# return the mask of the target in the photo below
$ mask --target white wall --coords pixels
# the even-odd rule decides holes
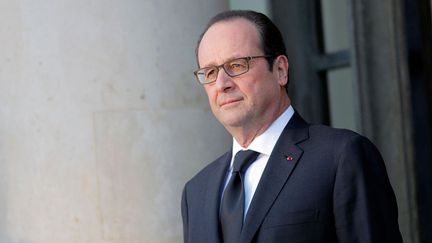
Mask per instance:
[[[180,195],[183,183],[204,165],[228,147],[230,140],[224,130],[211,115],[204,92],[194,79],[191,71],[195,68],[194,51],[197,38],[208,19],[217,12],[229,8],[226,1],[208,1],[190,0],[181,4],[177,1],[99,0],[0,0],[0,243],[74,243],[83,242],[96,243],[181,242]]]

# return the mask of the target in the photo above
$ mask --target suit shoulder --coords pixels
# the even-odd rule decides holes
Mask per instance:
[[[195,174],[186,184],[186,185],[191,184],[201,184],[208,179],[210,175],[211,175],[222,168],[225,168],[227,165],[226,161],[230,155],[230,152],[227,152],[222,155],[210,163],[202,169]]]
[[[323,151],[333,151],[334,155],[340,154],[347,150],[354,149],[365,149],[368,151],[373,151],[379,153],[375,145],[366,137],[356,132],[346,129],[333,128],[328,126],[322,125],[310,125],[309,133],[310,139],[310,143],[315,145],[319,145]]]
[[[369,139],[362,135],[354,131],[346,129],[334,128],[324,125],[310,125],[310,130],[309,128],[310,136],[313,138],[317,138],[322,139],[325,141],[333,141],[346,142],[351,140],[355,140],[357,139],[369,141]]]

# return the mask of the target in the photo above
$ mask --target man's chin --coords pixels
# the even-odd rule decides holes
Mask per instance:
[[[229,117],[223,117],[219,119],[218,120],[226,127],[240,127],[244,126],[247,119],[244,118],[246,117],[238,116],[231,116]]]

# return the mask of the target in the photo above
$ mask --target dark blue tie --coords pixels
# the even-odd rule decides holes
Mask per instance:
[[[232,175],[226,187],[223,195],[221,204],[220,217],[223,241],[225,243],[238,243],[239,241],[243,223],[245,197],[244,192],[243,177],[245,172],[251,163],[255,161],[259,153],[251,150],[244,150],[237,152],[234,159]]]

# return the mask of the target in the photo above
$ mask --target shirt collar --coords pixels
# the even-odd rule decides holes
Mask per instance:
[[[277,141],[286,125],[294,114],[294,110],[291,105],[269,126],[265,132],[256,137],[248,147],[244,149],[233,137],[232,159],[238,151],[243,150],[249,150],[247,149],[253,150],[265,155],[270,156],[271,153]]]

